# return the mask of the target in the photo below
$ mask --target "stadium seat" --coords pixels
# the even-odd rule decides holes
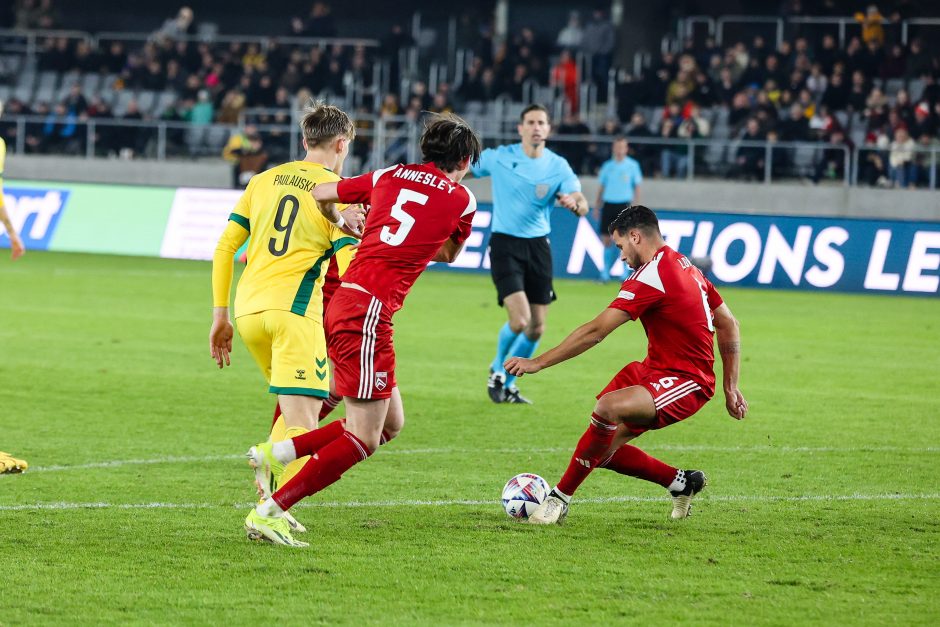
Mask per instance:
[[[149,115],[153,113],[153,109],[157,99],[157,93],[151,90],[142,90],[138,96],[138,105],[142,114]]]
[[[884,90],[887,95],[892,98],[902,89],[904,89],[905,85],[905,79],[889,79],[885,81]]]
[[[83,94],[84,93],[87,97],[95,95],[100,83],[101,78],[99,74],[95,73],[88,73],[83,76],[81,81]]]
[[[130,101],[135,99],[136,95],[133,91],[127,90],[122,90],[117,92],[117,96],[113,107],[115,115],[122,116],[127,112],[128,105]]]
[[[924,89],[924,84],[923,80],[918,78],[919,79],[912,79],[909,84],[909,92],[912,102],[917,102],[921,97],[923,93]]]

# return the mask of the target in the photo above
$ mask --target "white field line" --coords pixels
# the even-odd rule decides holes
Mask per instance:
[[[651,445],[643,449],[650,451],[737,453],[868,453],[890,452],[913,453],[940,453],[940,447],[906,447],[884,446],[860,447],[803,447],[781,446],[729,446],[691,445]],[[112,460],[71,465],[32,466],[28,473],[68,471],[140,465],[213,462],[244,459],[244,455],[238,454],[223,455],[191,456],[168,456],[151,458]],[[381,452],[381,456],[396,455],[505,455],[545,454],[554,453],[571,453],[573,449],[568,447],[520,448],[445,448],[388,449]]]
[[[908,494],[887,493],[883,494],[856,494],[846,495],[799,495],[795,496],[751,495],[699,496],[697,502],[726,503],[812,502],[894,501],[905,500],[940,500],[940,493]],[[51,502],[45,503],[14,505],[0,505],[0,511],[72,510],[83,509],[108,509],[131,510],[166,509],[210,509],[223,508],[246,509],[251,507],[253,503],[230,504],[214,503],[177,503],[159,502],[137,503],[75,502]],[[498,506],[500,502],[496,498],[488,500],[397,500],[300,503],[296,508],[345,508],[443,506]],[[668,497],[617,496],[585,499],[578,499],[575,504],[638,503],[666,502]]]

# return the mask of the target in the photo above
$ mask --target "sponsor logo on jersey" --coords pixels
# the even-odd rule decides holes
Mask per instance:
[[[625,290],[621,290],[618,294],[618,298],[626,300],[631,300],[635,299],[635,293]]]
[[[46,250],[55,232],[58,222],[70,196],[69,191],[60,189],[30,189],[9,187],[4,190],[3,201],[14,227],[20,235],[27,249]],[[0,246],[9,247],[9,238],[4,227],[0,224]]]
[[[305,374],[305,370],[303,369],[296,369],[296,374],[295,379],[300,380],[306,380]]]

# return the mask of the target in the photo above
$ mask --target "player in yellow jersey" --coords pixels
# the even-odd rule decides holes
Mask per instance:
[[[0,222],[10,242],[11,256],[14,261],[24,254],[25,248],[4,207],[3,194],[3,176],[6,148],[5,141],[0,136]],[[0,474],[24,472],[28,467],[27,461],[15,458],[6,452],[0,452]],[[4,102],[0,101],[0,116],[2,114]]]
[[[13,225],[8,215],[4,205],[3,194],[3,179],[6,151],[6,145],[4,139],[0,136],[0,222],[10,242],[11,256],[14,261],[20,257],[25,253],[25,247],[21,239]],[[2,116],[4,102],[0,101],[0,116]],[[0,230],[0,235],[4,232]]]
[[[354,126],[347,114],[337,107],[318,103],[305,110],[300,123],[306,155],[303,160],[283,164],[253,177],[234,209],[213,257],[213,321],[209,335],[210,353],[219,368],[230,364],[233,330],[228,308],[233,274],[233,256],[251,235],[247,253],[247,264],[236,289],[234,318],[240,335],[268,381],[270,393],[277,393],[281,416],[272,428],[271,441],[281,441],[316,428],[322,400],[328,397],[330,377],[323,326],[322,285],[330,260],[339,249],[358,244],[364,215],[360,206],[344,208],[339,226],[331,224],[321,215],[309,191],[318,184],[340,180],[338,173],[354,136]],[[289,465],[277,481],[286,482],[303,464]],[[258,488],[267,496],[278,486],[262,485]],[[290,521],[295,532],[304,530],[296,521]]]

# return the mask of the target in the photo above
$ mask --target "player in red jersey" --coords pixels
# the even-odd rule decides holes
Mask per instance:
[[[673,498],[672,518],[684,518],[690,514],[692,498],[706,486],[705,474],[698,470],[679,470],[626,443],[647,431],[671,425],[693,415],[714,395],[713,348],[715,332],[723,365],[723,384],[727,411],[734,419],[743,419],[749,407],[738,386],[740,336],[737,321],[713,285],[684,256],[664,244],[656,214],[644,206],[631,206],[622,211],[608,228],[622,258],[636,272],[624,282],[616,299],[599,316],[575,330],[559,345],[534,359],[510,358],[506,363],[506,371],[519,376],[536,372],[576,356],[600,342],[617,327],[633,319],[641,320],[649,340],[648,355],[643,362],[632,362],[622,369],[598,396],[589,427],[579,441],[566,472],[551,493],[528,520],[535,524],[560,523],[566,515],[571,496],[595,467],[602,467],[666,486]]]
[[[450,263],[457,257],[470,233],[477,200],[460,182],[480,153],[481,143],[468,125],[456,115],[436,116],[423,132],[420,143],[423,159],[421,164],[398,165],[334,183],[320,184],[311,191],[326,219],[342,227],[343,219],[333,203],[363,203],[371,205],[360,245],[327,309],[325,321],[329,354],[335,366],[333,373],[335,390],[346,400],[346,418],[291,440],[255,445],[248,453],[264,485],[269,485],[269,475],[282,465],[302,456],[312,456],[298,474],[250,512],[244,524],[250,538],[294,546],[304,546],[291,537],[282,514],[297,502],[335,483],[349,468],[369,457],[382,442],[397,435],[404,423],[404,410],[395,377],[395,357],[392,339],[392,316],[402,305],[413,284],[432,260]]]

